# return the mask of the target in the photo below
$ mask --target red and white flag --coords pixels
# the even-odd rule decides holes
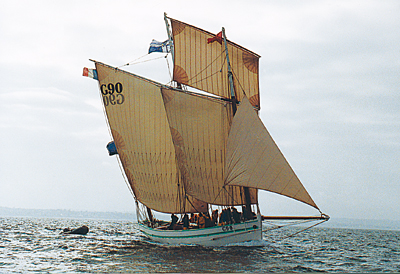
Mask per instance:
[[[95,79],[96,80],[98,80],[97,74],[97,70],[95,69],[89,69],[85,67],[83,69],[83,76],[84,76]]]
[[[212,38],[208,38],[207,41],[208,45],[210,43],[212,43],[216,41],[220,44],[222,45],[222,31],[220,32],[215,36]]]

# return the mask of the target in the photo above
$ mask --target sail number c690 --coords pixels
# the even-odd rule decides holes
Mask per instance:
[[[103,101],[105,106],[111,105],[122,104],[124,103],[125,99],[124,95],[122,94],[123,90],[123,85],[119,82],[115,83],[117,84],[110,83],[106,84],[102,84],[100,87],[101,92],[103,96]]]

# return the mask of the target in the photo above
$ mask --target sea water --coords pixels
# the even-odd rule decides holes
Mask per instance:
[[[287,228],[265,232],[263,241],[240,244],[234,246],[210,248],[195,246],[170,246],[154,243],[142,235],[134,222],[128,221],[50,218],[35,218],[8,217],[0,219],[0,273],[28,273],[36,272],[67,273],[164,272],[183,273],[202,272],[236,272],[240,273],[283,272],[400,272],[400,231],[327,228],[313,228],[289,238],[284,238],[295,232],[297,228]],[[63,228],[76,228],[86,224],[90,230],[87,235],[60,235]]]

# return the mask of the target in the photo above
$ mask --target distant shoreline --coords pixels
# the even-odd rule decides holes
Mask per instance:
[[[9,217],[23,217],[46,218],[64,218],[85,219],[126,220],[136,222],[136,214],[132,212],[104,212],[82,211],[77,211],[61,209],[28,209],[16,208],[0,207],[0,218]],[[391,230],[400,231],[400,220],[379,220],[361,219],[339,218],[331,218],[329,221],[318,226],[320,228],[332,228],[355,229],[385,230]]]
[[[329,221],[317,227],[326,228],[333,228],[354,229],[377,230],[387,230],[400,231],[400,220],[383,220],[361,219],[339,218],[331,218]]]
[[[119,220],[126,220],[137,221],[135,213],[113,212],[104,212],[82,211],[77,211],[61,209],[28,209],[16,208],[0,207],[0,217],[25,217],[48,218],[66,218],[89,219],[96,219]]]

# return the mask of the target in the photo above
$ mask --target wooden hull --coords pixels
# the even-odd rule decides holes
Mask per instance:
[[[222,246],[237,243],[251,241],[260,241],[262,238],[262,222],[261,217],[259,214],[256,219],[242,223],[198,229],[180,230],[163,230],[155,228],[151,228],[143,224],[139,224],[139,229],[148,237],[152,240],[158,242],[165,244],[177,245],[184,244],[191,244],[205,246]]]

